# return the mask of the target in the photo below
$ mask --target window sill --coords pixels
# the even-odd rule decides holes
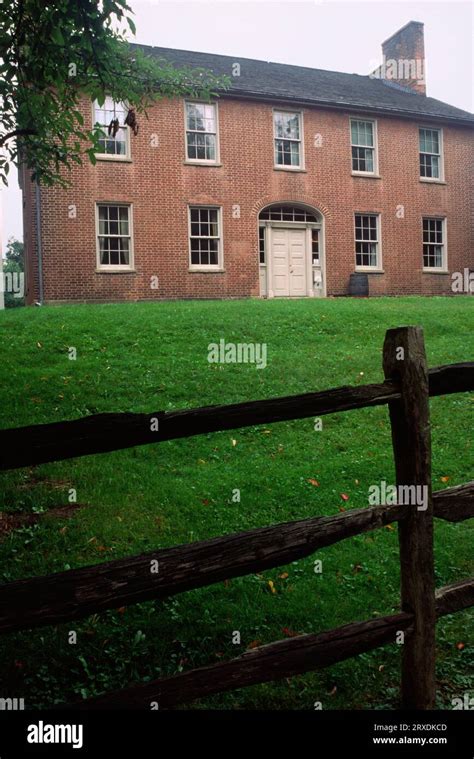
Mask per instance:
[[[225,272],[225,269],[220,267],[212,268],[189,267],[188,270],[189,273],[221,273]]]
[[[354,177],[360,177],[372,179],[382,179],[381,175],[373,173],[367,172],[361,172],[351,171],[351,175]]]
[[[424,268],[422,269],[423,273],[432,274],[434,274],[449,275],[449,271],[445,269],[429,268]]]
[[[430,178],[420,177],[419,180],[422,183],[430,184],[447,185],[447,182],[441,179]]]
[[[298,167],[280,166],[275,166],[272,168],[276,171],[284,171],[292,173],[307,173],[307,170],[303,168]]]
[[[221,167],[224,165],[221,163],[203,161],[195,160],[197,161],[190,160],[186,160],[182,162],[185,165],[195,166],[208,167]]]
[[[94,154],[97,162],[101,161],[108,162],[128,163],[132,163],[132,158],[127,156],[121,156],[101,154]]]
[[[355,273],[377,274],[384,274],[385,272],[384,270],[379,268],[365,267],[356,267],[355,269]]]
[[[115,268],[117,269],[111,268],[110,269],[100,268],[101,269],[96,268],[95,273],[98,274],[127,274],[136,273],[136,269],[128,268]]]

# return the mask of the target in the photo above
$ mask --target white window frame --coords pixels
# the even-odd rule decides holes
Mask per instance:
[[[213,101],[198,100],[188,99],[190,98],[184,100],[184,121],[185,159],[185,164],[191,164],[206,165],[211,166],[216,165],[220,165],[220,151],[219,128],[219,114],[218,103]],[[187,108],[188,104],[191,105],[200,105],[213,106],[215,115],[215,132],[206,132],[198,130],[188,130]],[[188,153],[188,132],[196,132],[200,134],[215,134],[215,159],[209,159],[189,158]]]
[[[419,125],[417,133],[418,135],[418,168],[420,181],[432,183],[444,183],[444,147],[443,128],[424,125]],[[431,155],[439,155],[439,177],[425,177],[421,175],[420,157],[423,151],[420,148],[420,131],[422,130],[437,131],[439,135],[439,154],[428,154]]]
[[[447,236],[447,219],[448,218],[434,215],[423,215],[421,227],[422,229],[422,258],[423,272],[430,273],[448,273],[448,259]],[[441,221],[442,225],[442,238],[443,242],[441,243],[442,249],[442,263],[441,267],[426,267],[424,264],[424,247],[425,243],[423,235],[423,222],[426,220],[432,220]],[[439,243],[432,243],[437,245]]]
[[[124,128],[125,138],[125,143],[126,147],[125,154],[116,154],[96,152],[95,156],[97,160],[116,161],[131,161],[131,148],[130,129],[128,125],[120,125],[123,130]],[[94,129],[97,122],[96,119],[96,103],[99,108],[97,100],[92,102],[92,124]],[[128,104],[124,102],[123,105],[126,110],[128,108]],[[114,101],[115,104],[118,101]]]
[[[188,205],[188,230],[189,272],[215,272],[224,270],[223,253],[223,234],[222,211],[222,207],[220,206],[209,204],[192,203]],[[194,209],[213,210],[217,211],[218,234],[217,238],[219,242],[218,249],[218,264],[192,264],[191,235],[191,211]]]
[[[351,174],[357,176],[379,177],[378,154],[378,124],[376,119],[361,117],[363,116],[349,116],[350,156]],[[352,141],[352,121],[371,123],[373,127],[373,171],[368,171],[354,170],[353,168],[352,147],[362,147],[370,149],[370,146],[355,145]]]
[[[274,169],[285,171],[304,171],[305,169],[304,131],[303,110],[293,110],[273,107],[272,111],[273,146],[273,159]],[[292,165],[278,164],[276,161],[277,150],[276,152],[276,141],[285,140],[286,138],[276,137],[275,120],[275,115],[279,113],[286,114],[297,115],[299,120],[299,139],[288,138],[287,141],[299,143],[299,165]]]
[[[355,271],[368,272],[383,272],[382,255],[382,235],[381,214],[377,212],[361,211],[355,211],[353,217],[354,241],[354,249]],[[356,237],[356,229],[355,218],[358,215],[376,217],[376,226],[377,240],[375,241],[377,246],[377,262],[375,266],[361,265],[357,265],[357,259],[356,242],[374,242],[369,240],[358,240]]]
[[[95,206],[96,232],[96,272],[125,272],[134,271],[134,247],[133,224],[133,205],[129,203],[117,201],[96,201]],[[124,207],[128,207],[129,239],[129,265],[122,264],[116,265],[102,264],[100,258],[100,247],[99,238],[100,234],[99,213],[99,206]]]

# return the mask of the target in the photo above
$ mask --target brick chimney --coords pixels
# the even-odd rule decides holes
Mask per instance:
[[[426,95],[425,68],[424,39],[423,22],[410,21],[382,43],[383,61],[382,65],[374,75],[382,77],[388,82],[392,82],[408,89],[421,95]]]

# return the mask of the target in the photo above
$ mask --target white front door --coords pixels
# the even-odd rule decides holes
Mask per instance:
[[[272,287],[274,296],[303,297],[307,295],[307,286],[306,275],[307,269],[306,246],[306,229],[285,229],[273,228],[271,237],[272,241]]]

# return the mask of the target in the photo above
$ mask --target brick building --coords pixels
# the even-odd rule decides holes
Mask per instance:
[[[210,103],[182,99],[160,100],[141,121],[137,136],[125,125],[113,136],[105,135],[97,164],[73,168],[71,189],[33,186],[25,169],[19,171],[23,193],[28,302],[110,301],[173,298],[286,297],[347,295],[352,273],[367,273],[371,295],[451,294],[451,274],[473,266],[474,115],[425,96],[423,25],[412,21],[383,43],[384,63],[371,77],[209,54],[158,48],[143,48],[177,66],[198,66],[231,77],[231,87]],[[126,108],[109,100],[101,108],[84,100],[83,111],[88,126],[98,122],[106,127],[116,117],[122,126]]]

